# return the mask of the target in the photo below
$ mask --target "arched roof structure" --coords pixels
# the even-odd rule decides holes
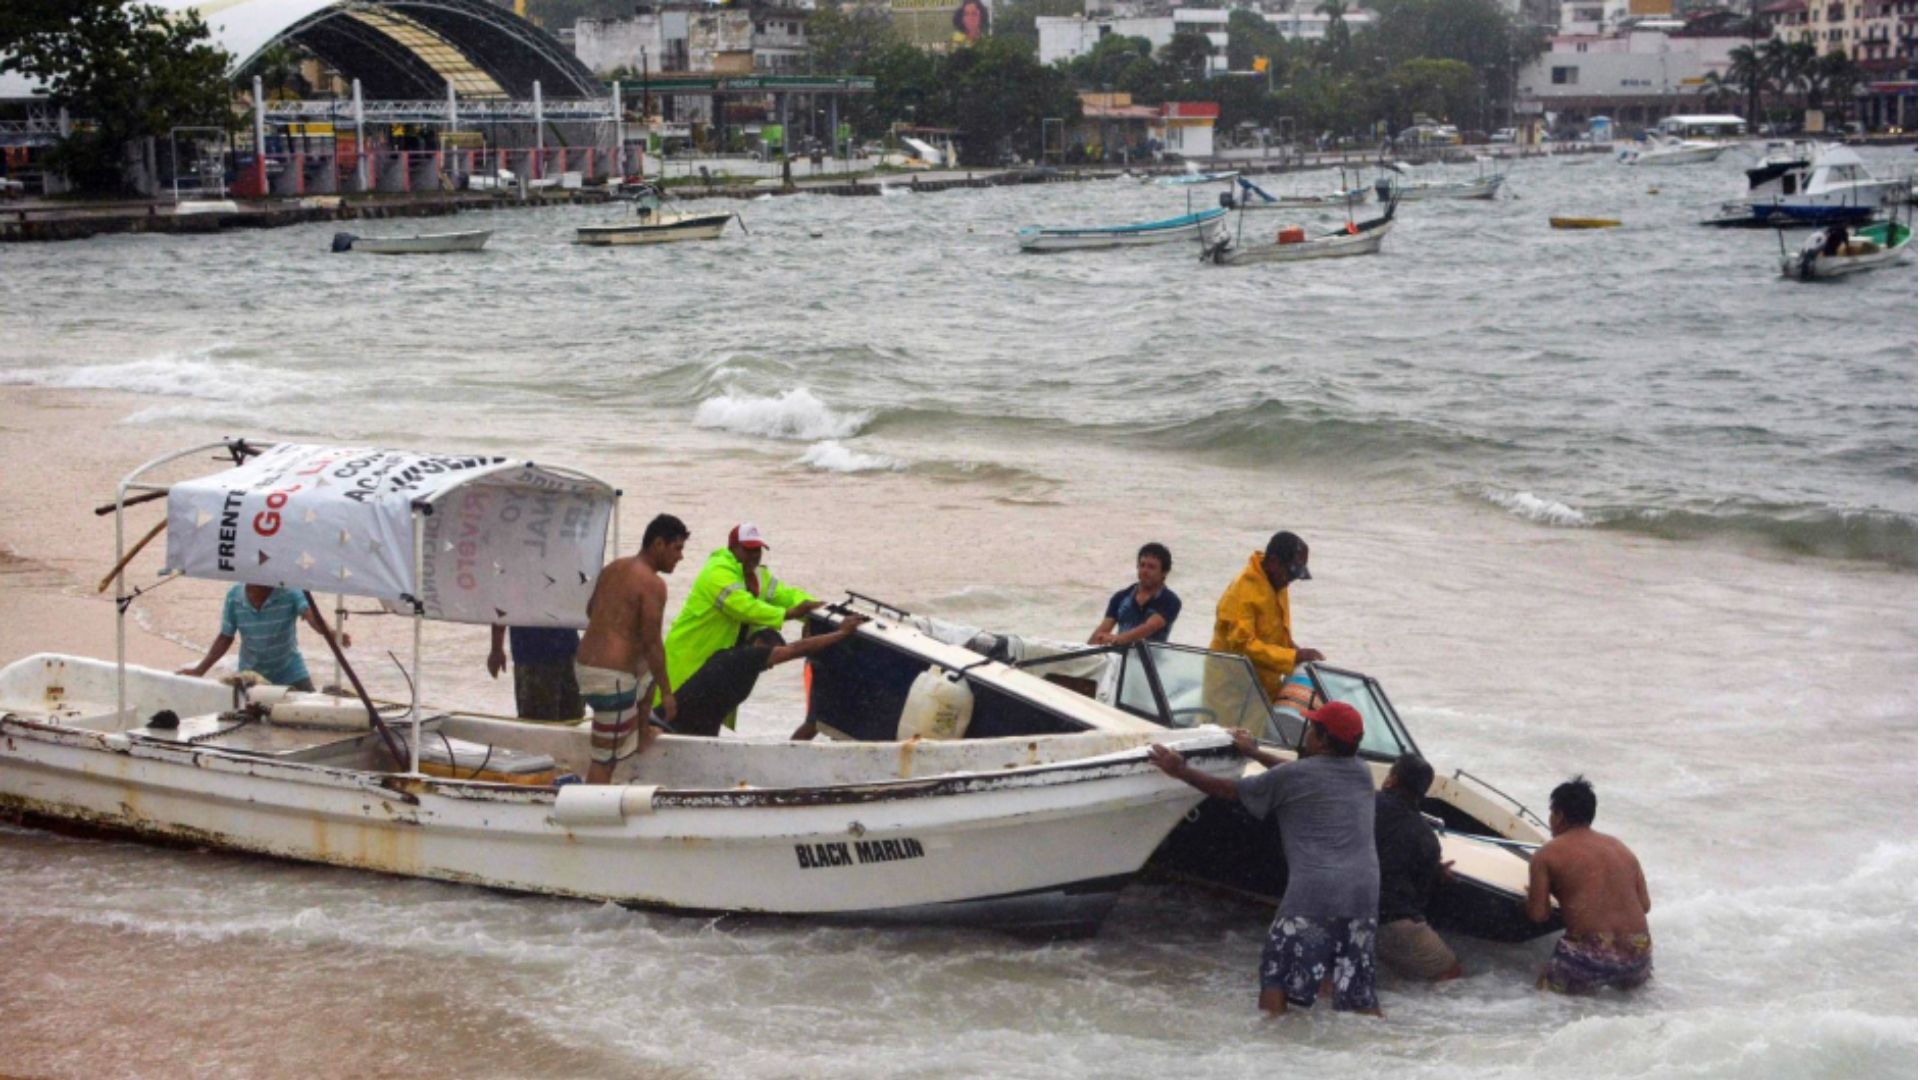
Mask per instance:
[[[603,97],[602,81],[553,36],[504,7],[481,0],[157,0],[165,10],[196,12],[209,26],[214,41],[234,56],[233,76],[244,77],[269,49],[284,45],[298,45],[346,77],[361,81],[364,97],[376,100],[439,99],[450,80],[462,99],[531,99],[536,80],[547,97]]]

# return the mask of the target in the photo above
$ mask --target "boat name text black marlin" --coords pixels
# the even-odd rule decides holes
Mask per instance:
[[[894,840],[858,841],[851,844],[842,842],[794,845],[799,866],[804,869],[827,868],[925,857],[925,848],[919,840],[910,837]]]

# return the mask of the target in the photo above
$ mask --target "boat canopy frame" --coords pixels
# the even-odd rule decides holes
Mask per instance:
[[[112,510],[114,514],[116,639],[116,714],[124,716],[126,709],[126,618],[137,591],[129,594],[125,564],[131,558],[126,549],[125,511],[130,501],[141,502],[167,497],[174,485],[147,479],[150,474],[166,465],[211,451],[224,451],[235,468],[275,447],[300,445],[230,436],[218,441],[200,444],[151,459],[124,476],[117,485]],[[604,566],[610,552],[620,551],[620,501],[624,492],[599,476],[571,467],[536,464],[526,459],[497,456],[497,460],[468,471],[455,480],[409,499],[413,581],[421,580],[426,566],[424,522],[448,496],[515,470],[532,469],[581,483],[608,502],[607,532],[602,533],[599,565]],[[410,671],[408,775],[419,776],[421,721],[421,669],[423,624],[430,616],[421,597],[403,594],[396,595],[360,590],[360,594],[409,605],[413,625]],[[214,580],[245,579],[239,572],[228,575],[195,574],[181,567],[174,576],[195,576]],[[472,621],[464,619],[446,619],[438,621]]]

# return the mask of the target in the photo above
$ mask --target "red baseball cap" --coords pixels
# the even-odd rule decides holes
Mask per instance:
[[[1364,722],[1360,713],[1349,704],[1339,701],[1332,701],[1318,709],[1303,714],[1303,719],[1312,724],[1318,725],[1334,738],[1345,744],[1357,744],[1364,734]]]
[[[735,526],[729,533],[729,546],[737,545],[749,549],[764,549],[770,547],[755,524],[743,522]]]

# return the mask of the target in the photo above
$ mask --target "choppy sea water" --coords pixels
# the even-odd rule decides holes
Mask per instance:
[[[345,1073],[974,1076],[1246,1075],[1275,1068],[1468,1076],[1910,1076],[1915,1056],[1915,268],[1910,264],[1834,286],[1781,281],[1774,235],[1694,227],[1740,180],[1733,158],[1711,167],[1632,171],[1604,161],[1515,165],[1511,198],[1490,204],[1408,204],[1383,256],[1289,267],[1211,268],[1183,249],[1020,257],[1010,234],[1019,225],[1136,220],[1182,212],[1185,193],[1123,181],[863,199],[769,199],[738,204],[750,231],[719,243],[612,252],[573,247],[570,230],[618,211],[578,208],[346,226],[367,234],[492,225],[494,244],[477,258],[414,260],[328,254],[329,227],[0,249],[0,381],[141,394],[123,424],[157,443],[249,431],[438,448],[509,447],[586,463],[623,479],[630,521],[669,508],[694,520],[699,550],[733,517],[771,518],[782,576],[875,589],[946,614],[1054,634],[1084,633],[1141,538],[1170,540],[1189,613],[1175,638],[1203,642],[1213,596],[1266,531],[1295,526],[1315,540],[1316,582],[1295,604],[1307,642],[1384,678],[1425,749],[1538,803],[1555,780],[1584,769],[1602,786],[1602,817],[1649,865],[1660,976],[1645,995],[1569,1003],[1529,989],[1544,946],[1463,946],[1470,977],[1436,992],[1389,986],[1386,1023],[1323,1015],[1262,1023],[1251,1006],[1263,915],[1161,884],[1132,889],[1098,940],[1036,948],[986,935],[701,921],[197,853],[0,830],[0,934],[15,974],[0,987],[0,1072],[267,1075],[323,1059]],[[429,693],[498,695],[466,658],[429,667]],[[748,732],[784,733],[795,688],[778,682],[748,712]],[[1553,213],[1624,218],[1620,231],[1551,233]]]

